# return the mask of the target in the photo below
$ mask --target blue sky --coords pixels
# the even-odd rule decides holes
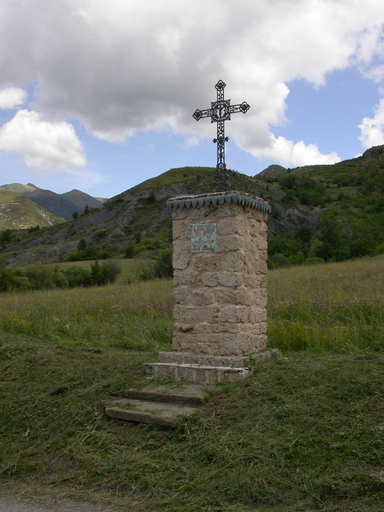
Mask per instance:
[[[252,107],[245,115],[235,114],[225,127],[230,140],[226,148],[226,166],[252,176],[274,163],[289,167],[309,164],[332,163],[357,156],[373,145],[384,144],[384,4],[381,0],[237,0],[195,0],[191,3],[178,0],[113,0],[56,0],[48,3],[44,0],[3,0],[0,10],[0,184],[29,183],[61,193],[77,188],[97,197],[111,197],[143,181],[175,167],[192,166],[216,166],[216,149],[212,141],[216,134],[216,125],[204,118],[197,122],[191,117],[196,108],[206,109],[216,97],[215,83],[220,79],[226,82],[225,95],[234,105],[246,100]]]

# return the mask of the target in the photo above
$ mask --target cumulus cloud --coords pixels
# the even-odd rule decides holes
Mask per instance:
[[[273,134],[270,134],[270,144],[266,147],[251,149],[251,153],[258,159],[268,159],[284,166],[290,166],[294,167],[307,165],[320,164],[332,164],[340,161],[341,160],[337,153],[333,152],[329,154],[322,154],[319,150],[316,144],[305,145],[303,141],[295,143],[281,136],[276,138]]]
[[[24,102],[26,98],[27,94],[22,88],[11,87],[0,91],[0,109],[13,109],[21,106]]]
[[[20,110],[14,117],[0,128],[0,150],[17,153],[21,155],[27,167],[36,173],[51,171],[76,170],[82,169],[85,165],[85,159],[81,144],[75,133],[73,126],[66,122],[52,122],[43,119],[41,114],[34,111]]]
[[[361,131],[361,135],[359,138],[364,148],[367,149],[373,146],[380,145],[384,144],[384,99],[381,99],[379,103],[375,108],[374,117],[372,118],[365,117],[359,127]]]
[[[278,150],[298,162],[307,155],[326,160],[333,159],[332,155],[322,155],[314,144],[303,147],[302,143],[270,138],[274,127],[286,122],[286,99],[290,82],[301,78],[316,88],[324,85],[328,73],[353,65],[360,67],[367,76],[379,77],[383,74],[382,49],[384,14],[384,3],[377,0],[260,0],[253,2],[246,0],[195,0],[191,2],[176,0],[116,0],[108,3],[104,0],[36,0],[24,3],[17,1],[3,2],[0,8],[0,83],[35,83],[33,110],[65,119],[75,118],[81,121],[91,134],[108,141],[120,141],[139,130],[170,126],[175,133],[212,137],[212,130],[208,123],[196,123],[190,116],[196,108],[208,108],[215,95],[214,85],[219,78],[227,82],[232,103],[247,101],[251,106],[246,122],[231,124],[232,139],[254,155],[270,154],[275,160]]]

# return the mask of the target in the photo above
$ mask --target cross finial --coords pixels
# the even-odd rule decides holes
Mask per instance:
[[[226,86],[225,81],[219,80],[215,86],[217,93],[217,99],[215,102],[211,102],[211,109],[201,110],[197,109],[192,116],[198,121],[202,118],[207,117],[211,117],[211,123],[216,122],[217,124],[217,137],[213,139],[213,142],[217,144],[217,163],[215,177],[214,192],[228,191],[230,188],[226,171],[225,156],[225,144],[229,139],[225,135],[225,129],[224,122],[231,119],[231,114],[234,113],[241,112],[244,114],[249,110],[250,106],[244,101],[243,103],[235,105],[230,105],[230,100],[224,100],[224,89]]]

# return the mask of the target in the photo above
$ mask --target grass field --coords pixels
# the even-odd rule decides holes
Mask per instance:
[[[268,283],[269,302],[268,309],[268,337],[270,346],[284,350],[345,351],[370,349],[380,351],[384,350],[384,255],[376,257],[338,263],[276,269],[269,272]],[[141,350],[157,350],[171,341],[173,293],[172,282],[165,280],[138,283],[135,278],[142,262],[133,260],[121,260],[122,271],[115,285],[85,289],[39,291],[23,293],[17,292],[0,295],[0,332],[29,335],[54,342],[89,344],[93,346],[120,346]],[[92,262],[77,263],[88,267]]]
[[[287,269],[278,269],[269,273],[269,302],[268,311],[269,315],[268,332],[270,345],[278,348],[299,350],[303,349],[344,351],[369,349],[383,351],[384,345],[384,256],[337,263],[312,266],[291,267]]]
[[[243,383],[220,387],[210,393],[198,414],[186,420],[174,431],[110,420],[103,414],[103,405],[110,396],[124,397],[130,387],[141,387],[149,382],[143,375],[143,362],[155,360],[158,349],[169,348],[172,324],[172,285],[168,280],[98,288],[2,294],[0,300],[0,493],[30,497],[39,493],[58,498],[71,497],[99,504],[103,510],[161,511],[372,511],[381,510],[384,497],[384,358],[383,347],[384,257],[378,257],[347,263],[275,270],[269,273],[269,338],[272,346],[280,346],[282,354],[279,359],[260,364],[253,375]]]

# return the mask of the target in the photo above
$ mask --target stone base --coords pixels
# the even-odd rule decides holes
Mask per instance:
[[[184,381],[202,384],[216,384],[234,382],[243,380],[249,376],[253,370],[245,368],[238,368],[218,366],[206,366],[195,364],[159,363],[145,363],[145,373],[157,379],[161,380]]]
[[[235,382],[244,380],[252,373],[253,369],[248,367],[254,362],[262,361],[270,358],[277,357],[278,350],[268,350],[249,356],[208,356],[189,353],[167,352],[159,352],[159,363],[145,363],[145,373],[157,379],[162,380],[184,381],[202,384],[215,384]]]
[[[223,356],[199,354],[184,352],[160,352],[158,358],[159,363],[184,364],[191,364],[207,366],[219,366],[237,368],[245,368],[251,365],[255,362],[258,362],[276,357],[278,353],[278,349],[273,349],[269,350],[264,350],[250,355],[240,356]]]

